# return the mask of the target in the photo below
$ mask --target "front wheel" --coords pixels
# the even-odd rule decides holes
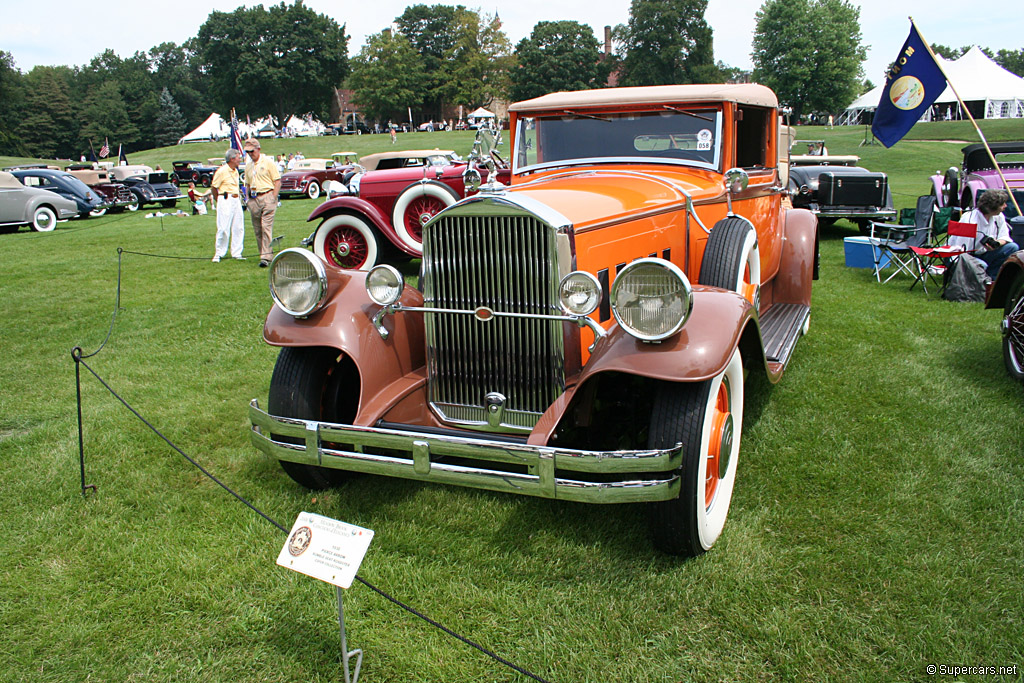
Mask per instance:
[[[1003,352],[1005,365],[1010,375],[1019,381],[1024,382],[1024,272],[1017,275],[1016,279],[1011,286],[1004,309],[1003,332]]]
[[[378,244],[373,229],[361,218],[353,214],[335,214],[322,222],[317,231],[314,243],[314,253],[328,263],[342,269],[368,270],[376,264],[378,255]]]
[[[212,184],[212,175],[203,175],[200,179],[200,184],[205,188],[209,188]]]
[[[31,225],[34,231],[39,232],[49,232],[54,230],[57,222],[56,215],[53,210],[45,206],[40,206],[33,212]]]
[[[272,377],[268,401],[268,412],[277,416],[331,422],[351,422],[358,404],[359,386],[358,373],[353,364],[339,361],[339,351],[332,349],[319,348],[285,347],[279,354]],[[282,460],[280,464],[286,473],[299,484],[314,490],[326,489],[339,484],[350,477],[350,472]],[[285,441],[286,437],[274,437]]]
[[[132,200],[126,207],[128,211],[133,212],[138,211],[141,205],[141,201],[139,197],[133,193]]]
[[[100,217],[104,216],[107,212],[107,207],[102,207],[104,208],[95,209],[89,212],[89,217]]]
[[[418,252],[422,254],[422,227],[438,213],[456,202],[458,198],[448,186],[437,182],[418,183],[407,188],[397,198],[393,212],[393,225],[401,241]]]
[[[719,221],[710,232],[700,269],[699,284],[718,287],[736,292],[745,298],[758,310],[759,304],[761,277],[759,252],[756,232],[746,220],[736,217],[731,217]]]
[[[682,480],[679,498],[650,504],[648,510],[650,531],[655,547],[667,554],[694,557],[703,554],[711,548],[722,532],[731,502],[742,429],[744,392],[742,359],[737,348],[723,371],[711,379],[696,383],[668,383],[661,385],[655,395],[648,436],[648,448],[666,448],[683,443],[683,463],[678,473]]]
[[[316,199],[320,196],[321,192],[321,187],[318,182],[312,181],[307,189],[307,194],[310,199]]]

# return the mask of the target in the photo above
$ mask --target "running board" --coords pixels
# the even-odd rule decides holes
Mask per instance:
[[[800,336],[802,327],[805,321],[810,314],[810,307],[806,305],[789,303],[774,305],[760,317],[760,329],[766,358],[770,362],[780,363],[782,367],[786,366],[793,351],[797,340]]]

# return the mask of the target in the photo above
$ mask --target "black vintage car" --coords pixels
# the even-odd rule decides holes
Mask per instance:
[[[39,166],[12,167],[4,169],[11,172],[24,186],[48,190],[75,202],[78,207],[80,217],[97,216],[102,216],[111,205],[105,197],[68,172],[45,167]]]
[[[789,188],[794,207],[809,209],[818,217],[820,225],[829,225],[839,219],[847,219],[866,231],[871,221],[882,222],[894,222],[897,216],[886,173],[872,172],[856,165],[859,160],[858,156],[841,156],[822,154],[824,146],[816,146],[812,140],[807,146],[812,153],[805,155],[790,155]],[[798,140],[793,146],[802,144]]]
[[[202,162],[193,160],[172,161],[173,171],[170,178],[171,182],[181,185],[191,182],[204,187],[208,187],[211,185],[213,176],[217,169],[217,167],[204,164]]]
[[[148,204],[159,204],[167,209],[174,206],[179,198],[183,196],[177,185],[171,182],[168,172],[154,172],[150,167],[142,165],[130,165],[128,166],[114,166],[109,172],[112,178],[128,186],[129,190],[138,198],[139,207]]]

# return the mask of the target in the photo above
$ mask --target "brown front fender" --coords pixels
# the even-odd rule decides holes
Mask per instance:
[[[425,348],[422,315],[386,315],[381,323],[390,333],[384,340],[373,325],[373,317],[381,308],[369,299],[365,289],[365,272],[328,268],[328,296],[322,309],[304,319],[294,318],[275,305],[268,314],[263,333],[264,340],[270,345],[284,347],[323,347],[336,349],[354,362],[360,377],[360,409],[353,423],[363,425],[370,424],[378,418],[382,409],[377,398],[387,396],[393,400],[414,390],[424,382]],[[400,302],[408,306],[422,306],[422,294],[407,285]]]
[[[764,356],[753,308],[746,299],[735,293],[716,288],[699,286],[694,288],[694,303],[691,317],[677,335],[660,343],[645,343],[630,335],[617,325],[613,325],[596,346],[577,382],[553,403],[541,418],[529,439],[530,443],[546,443],[575,398],[588,383],[600,374],[612,372],[671,382],[699,382],[715,376],[724,370],[738,346],[744,352],[744,365],[758,364],[764,369]]]

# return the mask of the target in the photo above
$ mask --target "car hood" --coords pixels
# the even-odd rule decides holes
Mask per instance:
[[[654,171],[639,169],[592,169],[550,174],[529,182],[517,184],[508,190],[508,194],[538,202],[568,219],[577,229],[591,227],[598,224],[619,222],[637,214],[647,214],[678,207],[686,202],[687,195],[696,202],[720,196],[725,188],[720,174],[705,171],[667,172],[661,167]]]

